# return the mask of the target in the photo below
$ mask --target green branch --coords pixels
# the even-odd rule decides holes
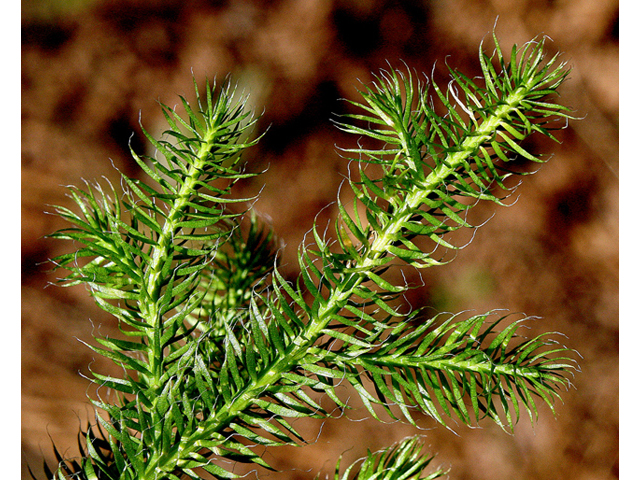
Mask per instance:
[[[406,421],[414,424],[417,411],[445,424],[452,416],[468,424],[487,416],[506,429],[513,429],[523,408],[534,421],[539,397],[551,408],[575,368],[571,353],[546,334],[527,341],[516,334],[521,321],[505,324],[503,317],[489,323],[490,314],[461,319],[457,316],[424,318],[419,310],[403,316],[391,305],[409,286],[391,284],[383,274],[397,259],[419,269],[444,263],[420,243],[427,239],[438,247],[455,248],[446,235],[462,227],[473,228],[464,218],[479,199],[502,204],[494,189],[508,190],[509,162],[517,156],[537,162],[541,159],[521,146],[521,141],[536,132],[552,138],[553,123],[570,118],[567,110],[550,99],[569,73],[562,64],[544,59],[543,42],[530,42],[505,59],[494,35],[495,53],[489,58],[480,46],[481,85],[451,69],[452,82],[445,91],[433,83],[432,89],[448,113],[436,115],[427,84],[398,71],[384,72],[362,92],[363,103],[351,102],[361,112],[347,115],[340,129],[367,139],[374,146],[346,150],[358,165],[358,174],[348,179],[354,194],[352,206],[339,199],[334,240],[327,240],[314,223],[313,243],[299,248],[300,275],[295,285],[287,282],[275,266],[273,234],[260,228],[252,215],[248,231],[228,205],[250,201],[231,197],[232,184],[244,177],[239,155],[258,141],[244,139],[255,120],[230,86],[207,88],[203,99],[196,88],[197,109],[182,98],[186,118],[163,106],[169,140],[156,140],[143,131],[165,161],[131,154],[151,182],[122,178],[124,192],[107,194],[99,185],[70,191],[81,213],[60,207],[56,211],[74,225],[52,236],[81,243],[79,251],[58,257],[54,262],[70,271],[63,284],[87,284],[98,305],[117,318],[127,339],[97,338],[93,350],[126,369],[125,379],[93,373],[95,384],[117,392],[112,402],[99,398],[94,405],[107,413],[96,428],[81,432],[86,446],[81,462],[61,460],[56,478],[201,479],[202,470],[217,478],[234,477],[215,459],[269,466],[249,445],[277,446],[305,442],[290,419],[331,415],[309,395],[309,390],[323,393],[341,409],[349,408],[336,392],[338,384],[349,382],[373,417],[377,418],[376,403],[395,419],[397,405]],[[415,439],[366,457],[357,478],[437,478],[442,472],[419,477],[431,458],[423,456]],[[357,468],[351,465],[342,479]]]

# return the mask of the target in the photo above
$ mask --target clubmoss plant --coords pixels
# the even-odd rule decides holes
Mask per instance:
[[[375,146],[346,150],[357,170],[348,180],[353,200],[337,199],[338,215],[332,235],[317,224],[309,231],[312,239],[299,247],[300,278],[289,283],[278,269],[274,234],[242,207],[253,200],[233,196],[233,184],[248,176],[240,155],[258,141],[247,135],[257,119],[230,83],[208,85],[201,95],[195,81],[195,106],[183,99],[184,117],[165,105],[161,106],[169,128],[160,140],[143,131],[162,159],[130,153],[149,179],[142,181],[121,174],[121,186],[90,184],[69,189],[78,211],[57,207],[57,213],[73,225],[52,235],[81,246],[78,250],[54,259],[56,266],[68,270],[62,285],[85,284],[98,305],[119,320],[121,338],[99,337],[88,347],[123,368],[121,378],[92,372],[97,389],[96,424],[80,432],[80,457],[66,460],[54,449],[60,465],[44,468],[47,478],[158,480],[232,477],[235,461],[270,468],[254,447],[304,444],[291,419],[305,417],[325,419],[349,407],[336,388],[349,383],[373,417],[398,418],[415,425],[418,415],[426,415],[447,426],[452,419],[471,426],[486,417],[510,431],[524,412],[535,422],[538,399],[552,409],[561,389],[568,386],[575,366],[572,352],[547,334],[527,340],[518,334],[525,319],[489,313],[473,316],[442,314],[430,317],[421,309],[402,314],[402,296],[410,286],[392,284],[383,274],[397,262],[421,269],[446,263],[441,251],[455,249],[447,234],[463,227],[473,228],[466,219],[468,211],[483,200],[500,205],[513,188],[505,180],[516,173],[508,165],[515,157],[541,163],[542,159],[520,145],[531,134],[550,136],[570,118],[568,109],[552,100],[569,71],[564,64],[544,56],[544,41],[534,40],[504,56],[495,36],[491,55],[479,48],[482,77],[474,80],[453,69],[447,89],[399,70],[383,71],[361,91],[362,102],[351,102],[359,111],[341,118],[337,126]],[[340,473],[339,461],[334,479],[417,479],[443,476],[441,469],[422,474],[431,461],[416,437],[369,456]],[[434,99],[444,108],[444,116],[437,114]]]

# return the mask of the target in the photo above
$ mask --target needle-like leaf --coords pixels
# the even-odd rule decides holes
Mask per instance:
[[[235,476],[227,462],[244,462],[271,468],[253,447],[303,444],[304,440],[291,420],[303,417],[326,418],[332,414],[317,393],[333,401],[341,409],[349,408],[336,387],[349,383],[375,419],[381,411],[415,425],[418,412],[449,426],[449,418],[470,426],[486,416],[510,431],[524,411],[535,421],[538,397],[551,408],[576,367],[570,350],[558,344],[551,333],[528,340],[517,335],[522,321],[488,320],[490,315],[424,317],[419,310],[405,315],[397,302],[409,286],[394,284],[384,273],[398,261],[420,269],[444,264],[441,249],[456,249],[448,234],[460,228],[472,228],[466,213],[482,200],[502,204],[497,188],[509,193],[510,162],[516,157],[539,163],[540,157],[523,146],[522,140],[537,132],[550,137],[556,123],[570,118],[568,109],[552,101],[569,70],[544,57],[544,42],[531,41],[505,58],[494,35],[495,50],[491,57],[480,48],[481,83],[451,69],[452,83],[445,89],[401,71],[381,71],[373,85],[363,87],[362,102],[350,102],[361,111],[344,116],[337,127],[368,140],[371,146],[346,150],[357,164],[357,174],[348,179],[354,202],[339,200],[333,240],[314,223],[311,243],[299,248],[300,277],[291,284],[276,267],[273,235],[251,215],[246,229],[236,205],[251,200],[232,197],[232,184],[247,176],[240,161],[241,152],[257,143],[246,135],[256,120],[231,85],[207,87],[203,97],[195,84],[196,105],[182,99],[183,115],[162,105],[169,128],[161,140],[144,133],[161,158],[131,154],[148,178],[139,180],[122,175],[121,193],[110,184],[69,189],[78,211],[61,207],[56,211],[73,225],[52,236],[80,244],[79,251],[55,258],[56,266],[70,270],[64,285],[86,284],[99,306],[116,317],[126,338],[97,338],[91,349],[124,369],[122,378],[93,372],[93,380],[99,387],[95,407],[104,412],[97,425],[82,432],[81,461],[65,460],[54,446],[59,469],[44,471],[51,478],[152,480]],[[368,457],[335,479],[345,480],[357,471],[360,479],[405,479],[438,478],[442,472],[419,476],[430,461],[414,438]],[[447,112],[438,116],[430,91]]]

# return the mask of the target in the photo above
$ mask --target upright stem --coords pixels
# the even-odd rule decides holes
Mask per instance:
[[[161,274],[164,263],[173,255],[173,243],[175,235],[180,228],[178,224],[188,206],[189,201],[197,189],[197,183],[214,142],[216,130],[206,131],[195,159],[191,164],[177,195],[167,216],[160,235],[151,252],[151,260],[145,273],[146,282],[144,286],[149,303],[142,302],[140,306],[141,314],[148,324],[153,326],[154,336],[150,339],[152,356],[149,360],[152,373],[151,384],[152,388],[160,388],[159,381],[163,373],[162,368],[163,355],[160,340],[163,320],[159,310],[162,288],[168,279]]]
[[[143,288],[146,293],[145,301],[140,302],[140,312],[142,317],[148,325],[152,326],[152,334],[149,340],[149,349],[150,355],[149,361],[150,376],[148,380],[149,392],[148,397],[152,403],[150,410],[153,425],[159,426],[161,432],[163,419],[158,415],[157,403],[163,388],[162,379],[164,372],[164,351],[161,339],[163,331],[163,317],[161,310],[162,290],[168,279],[163,273],[163,267],[167,260],[172,258],[174,248],[173,244],[175,234],[181,229],[178,225],[188,207],[188,203],[197,189],[197,183],[200,177],[207,158],[213,146],[216,135],[216,130],[212,129],[206,132],[194,160],[190,165],[187,173],[167,216],[161,232],[150,254],[150,262],[144,276],[146,280]],[[149,463],[156,463],[161,457],[161,452],[154,452],[149,459]],[[155,474],[148,470],[146,476],[141,478],[155,478]]]

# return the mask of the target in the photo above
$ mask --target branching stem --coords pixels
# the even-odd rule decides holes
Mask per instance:
[[[509,95],[495,113],[478,127],[477,135],[467,137],[462,144],[460,150],[449,154],[439,167],[428,175],[422,184],[414,185],[403,206],[395,216],[395,220],[383,226],[384,234],[377,237],[373,242],[369,251],[359,259],[353,271],[341,283],[349,286],[346,290],[339,286],[331,291],[325,303],[319,308],[317,317],[311,318],[305,329],[293,340],[282,357],[266,368],[257,380],[251,383],[230,402],[222,407],[213,418],[206,420],[201,428],[188,437],[184,437],[171,455],[161,457],[165,464],[149,465],[149,470],[170,471],[180,463],[180,455],[185,458],[202,448],[202,441],[209,439],[213,434],[222,432],[235,418],[241,412],[248,408],[271,386],[279,381],[282,374],[291,370],[317,340],[336,314],[340,312],[359,285],[368,279],[366,272],[376,265],[376,261],[386,255],[388,247],[401,230],[402,226],[430,193],[443,182],[471,155],[486,141],[494,136],[501,122],[519,103],[525,95],[528,87],[524,85]],[[405,149],[405,154],[409,156],[418,149],[413,146]],[[407,132],[406,145],[411,145],[414,141]],[[393,120],[388,117],[389,126],[394,127]],[[428,358],[420,361],[428,363]],[[416,166],[421,163],[415,160]]]

